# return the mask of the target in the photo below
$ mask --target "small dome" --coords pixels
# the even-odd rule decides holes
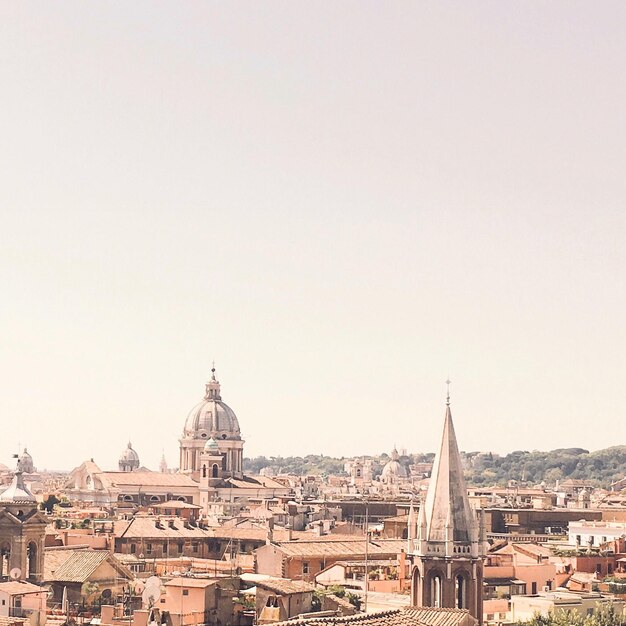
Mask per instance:
[[[218,442],[212,437],[208,439],[204,447],[204,450],[210,452],[215,452],[219,451],[219,449]]]
[[[130,440],[126,447],[120,456],[120,461],[131,462],[135,461],[135,462],[139,463],[139,457],[137,452],[133,449]]]
[[[126,472],[135,470],[139,468],[140,464],[138,453],[134,450],[130,441],[129,441],[126,448],[125,448],[120,456],[118,463],[119,471]]]
[[[22,472],[29,473],[34,473],[34,464],[32,456],[28,452],[25,447],[23,453],[19,456],[18,463],[19,467]]]

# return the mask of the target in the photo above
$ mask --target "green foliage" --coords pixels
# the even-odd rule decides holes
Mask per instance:
[[[510,480],[525,481],[534,485],[543,481],[552,486],[557,482],[569,478],[589,480],[598,486],[605,487],[626,475],[626,446],[617,446],[606,449],[590,452],[582,448],[562,448],[551,451],[515,451],[503,456],[476,452],[462,453],[466,464],[466,478],[469,485],[477,486],[506,485]],[[244,460],[244,471],[254,474],[264,467],[271,467],[278,473],[293,473],[299,475],[345,475],[344,468],[345,458],[335,458],[323,455],[310,455],[303,457],[258,457]],[[407,457],[402,457],[401,461],[407,464],[414,463],[433,462],[434,453],[420,453]],[[374,458],[374,476],[380,473],[382,466],[380,462],[388,459],[388,455],[384,453]]]
[[[47,512],[47,513],[51,514],[54,508],[54,506],[61,503],[61,501],[56,495],[52,494],[41,503],[41,508]]]
[[[324,589],[316,589],[313,594],[312,603],[312,612],[320,611],[322,607],[322,598],[326,595],[333,595],[339,598],[344,598],[358,610],[360,610],[362,601],[360,596],[351,592],[346,590],[343,586],[337,585],[332,585]]]
[[[304,457],[268,457],[262,456],[250,459],[244,459],[244,471],[252,474],[256,474],[264,467],[270,467],[278,473],[292,473],[298,475],[313,475],[344,474],[344,458],[339,459],[322,455],[308,455]]]
[[[543,615],[539,613],[535,613],[531,619],[525,622],[516,622],[517,626],[623,626],[624,622],[624,616],[618,612],[612,602],[602,604],[597,604],[593,614],[584,616],[575,611],[568,611],[560,610],[547,615]]]

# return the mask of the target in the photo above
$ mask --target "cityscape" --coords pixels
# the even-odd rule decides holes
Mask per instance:
[[[0,382],[0,626],[626,626],[626,462],[625,409],[626,199],[626,2],[557,0],[549,2],[380,0],[181,0],[177,2],[70,0],[5,0],[0,6],[1,137],[0,234]]]

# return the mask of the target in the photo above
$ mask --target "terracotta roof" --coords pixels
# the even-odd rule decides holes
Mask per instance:
[[[50,554],[56,556],[54,550],[46,550],[44,560],[45,580],[51,581],[68,582],[77,582],[82,583],[88,580],[99,566],[105,561],[109,561],[110,565],[117,569],[120,575],[128,578],[132,578],[132,573],[113,556],[106,550],[99,550],[88,549],[84,550],[72,550],[70,555],[65,555],[65,559],[54,569],[51,568]],[[57,554],[62,554],[63,551],[59,550]]]
[[[198,484],[189,476],[185,474],[174,474],[146,471],[120,472],[109,472],[107,471],[100,474],[113,485],[135,486],[166,486],[189,487],[197,488]]]
[[[314,614],[298,619],[279,622],[275,626],[327,626],[335,625],[340,626],[344,624],[348,626],[462,626],[472,624],[477,624],[477,620],[471,616],[467,610],[461,609],[431,608],[405,608],[373,613],[361,613],[349,616],[331,617],[315,617]]]
[[[0,616],[0,626],[8,626],[19,625],[23,624],[27,621],[27,618],[20,618],[14,617]]]
[[[300,593],[312,592],[316,589],[314,586],[304,581],[285,579],[270,579],[268,580],[260,581],[256,583],[256,586],[273,592],[279,594],[286,595]]]
[[[286,557],[307,556],[320,556],[351,557],[365,554],[365,541],[298,541],[284,542],[275,544]],[[373,559],[377,556],[389,554],[396,555],[406,548],[406,540],[389,539],[370,541],[368,549],[369,554]]]
[[[164,509],[169,508],[188,509],[192,509],[196,510],[202,508],[198,505],[192,504],[184,501],[174,500],[169,500],[165,502],[153,505],[152,504],[153,508]]]
[[[220,581],[216,579],[199,579],[193,578],[179,577],[171,580],[165,583],[165,586],[179,587],[198,588],[205,588],[214,585]]]
[[[13,595],[28,594],[34,593],[47,592],[47,589],[24,581],[9,581],[7,582],[0,583],[0,591]]]
[[[272,478],[258,475],[260,476],[244,476],[244,479],[229,478],[224,481],[227,485],[231,485],[236,488],[242,488],[244,489],[249,488],[256,489],[254,488],[286,489],[290,488]]]

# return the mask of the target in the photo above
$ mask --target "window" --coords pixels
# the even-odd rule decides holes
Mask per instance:
[[[188,596],[189,594],[189,590],[187,589],[183,589],[182,594],[184,596]]]
[[[147,543],[146,546],[146,550],[147,554],[152,554],[153,551],[153,547],[152,543]]]
[[[537,593],[537,582],[532,582],[531,585],[531,593],[532,595],[536,595]]]
[[[192,549],[193,553],[198,553],[199,549],[199,545],[197,542],[193,542],[195,543],[192,543]]]
[[[596,569],[595,567],[596,574],[602,574],[602,564],[598,563],[597,565],[596,563]]]
[[[130,544],[130,552],[131,554],[135,554],[136,552],[136,544],[132,543],[134,544]]]
[[[183,553],[184,548],[184,544],[183,542],[179,542],[178,545],[178,553],[181,554]]]
[[[307,562],[303,562],[302,565],[302,573],[304,574],[308,574],[309,572],[309,563]]]
[[[441,582],[441,578],[438,574],[431,579],[431,606],[437,608],[441,608],[441,601],[442,597],[441,592],[442,587]]]

